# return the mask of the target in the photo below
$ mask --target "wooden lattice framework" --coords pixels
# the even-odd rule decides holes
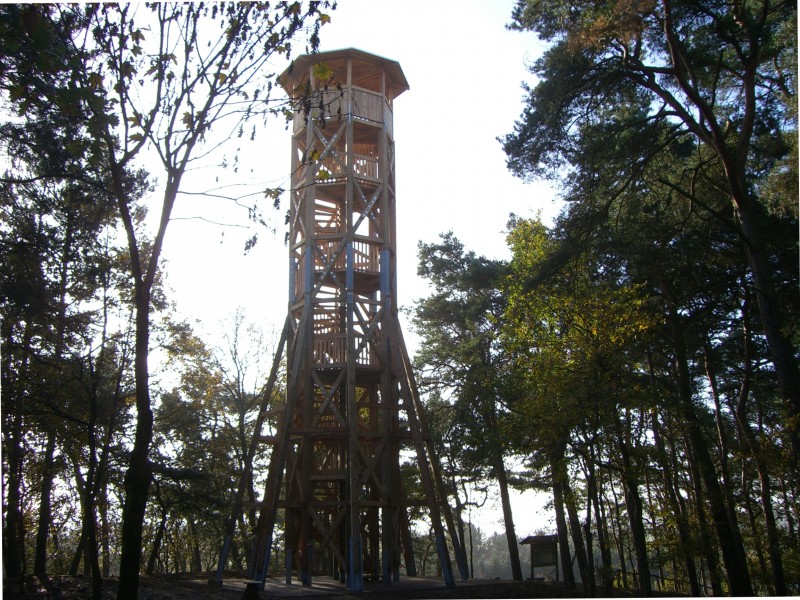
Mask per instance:
[[[306,109],[295,112],[292,142],[292,184],[289,217],[290,298],[288,314],[251,446],[250,461],[259,443],[273,445],[255,538],[248,564],[249,579],[263,583],[267,576],[274,530],[279,509],[284,509],[285,578],[289,584],[295,571],[304,585],[310,585],[312,573],[325,573],[341,579],[353,591],[362,591],[364,577],[380,578],[386,583],[398,580],[402,554],[407,574],[415,575],[408,516],[409,501],[403,489],[400,470],[401,452],[415,456],[433,527],[444,583],[455,585],[444,532],[444,521],[463,578],[468,577],[441,475],[425,426],[419,396],[397,316],[393,99],[409,88],[399,64],[355,49],[300,56],[282,76],[282,84],[294,100],[306,99]],[[245,472],[236,500],[216,580],[220,580],[250,474]],[[284,406],[268,407],[283,356],[288,367]],[[269,417],[276,418],[275,436],[261,434]]]

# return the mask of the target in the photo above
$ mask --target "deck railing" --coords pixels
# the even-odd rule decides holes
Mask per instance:
[[[331,271],[340,273],[347,270],[346,249],[340,247],[342,242],[341,238],[317,240],[317,248],[314,253],[314,272],[318,274],[322,273],[330,267]],[[368,275],[380,275],[380,259],[381,243],[377,241],[371,241],[360,238],[353,241],[353,265],[354,273],[360,273]],[[294,266],[294,273],[290,280],[293,284],[293,291],[292,302],[299,302],[302,298],[305,291],[304,261],[301,254]],[[339,254],[335,256],[338,249]]]
[[[317,170],[315,178],[316,183],[320,184],[337,182],[346,176],[343,156],[334,157],[333,155],[329,154],[317,164]],[[353,153],[353,172],[355,177],[375,180],[379,179],[378,157],[372,156]]]
[[[340,248],[341,243],[340,239],[317,240],[317,250],[315,254],[314,268],[316,272],[324,271],[332,262],[331,269],[337,271],[346,270],[346,253],[344,248]],[[376,274],[380,272],[380,244],[356,238],[353,243],[353,269],[357,272]]]
[[[347,345],[346,333],[330,333],[328,334],[315,334],[313,341],[313,361],[315,365],[344,366],[347,360]],[[366,366],[377,366],[377,358],[374,351],[369,343],[362,345],[363,335],[355,335],[355,347],[360,349],[355,358],[356,365]]]
[[[375,123],[385,123],[391,137],[393,133],[393,113],[390,105],[382,94],[353,86],[350,95],[347,91],[333,90],[323,91],[320,98],[314,98],[313,105],[319,107],[321,98],[323,110],[312,108],[312,117],[316,119],[322,114],[327,118],[336,119],[349,113],[349,107],[352,106],[352,113],[354,118],[368,121]],[[293,129],[295,134],[306,126],[307,115],[300,110],[296,110],[293,117]]]

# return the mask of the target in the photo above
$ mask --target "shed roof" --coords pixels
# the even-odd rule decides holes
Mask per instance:
[[[558,542],[558,534],[553,534],[551,535],[539,535],[529,536],[524,539],[520,542],[520,545],[533,545],[531,546],[549,545]]]

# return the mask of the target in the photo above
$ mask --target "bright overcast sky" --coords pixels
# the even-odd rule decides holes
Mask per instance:
[[[426,284],[416,276],[417,241],[435,242],[441,232],[452,230],[468,249],[493,258],[508,256],[503,233],[510,212],[530,216],[540,210],[547,219],[556,213],[555,195],[546,185],[526,184],[509,174],[498,138],[510,132],[522,109],[522,81],[532,81],[524,65],[536,58],[543,48],[532,34],[506,30],[515,0],[339,0],[339,7],[331,13],[332,21],[321,29],[321,51],[352,47],[398,61],[411,87],[394,104],[397,185],[398,291],[401,306],[410,307],[415,299],[427,294]],[[181,196],[166,239],[167,282],[179,313],[195,324],[199,333],[212,343],[222,320],[230,318],[238,307],[267,332],[281,327],[287,311],[288,251],[283,244],[285,199],[280,213],[264,208],[278,231],[274,236],[261,232],[257,246],[244,256],[243,243],[254,233],[238,227],[222,227],[193,218],[198,216],[224,223],[246,223],[246,213],[226,202]],[[209,184],[230,186],[224,192],[288,185],[290,158],[290,134],[281,123],[258,133],[255,143],[243,147],[240,171],[207,169],[186,179],[195,190],[207,189]],[[514,503],[518,537],[528,535],[542,522],[533,517],[533,499],[526,493],[525,500]],[[503,531],[495,515],[481,519],[484,531]],[[413,354],[416,341],[405,324],[405,333]],[[233,156],[237,141],[232,139],[228,156]]]

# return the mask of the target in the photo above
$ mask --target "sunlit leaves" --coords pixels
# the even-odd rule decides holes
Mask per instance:
[[[329,84],[332,80],[335,74],[332,68],[326,63],[321,63],[323,62],[313,64],[312,73],[317,86],[324,86]]]
[[[284,188],[278,187],[276,188],[267,188],[264,192],[264,197],[273,201],[273,205],[276,210],[280,207],[280,199],[281,195],[285,192]]]
[[[319,150],[313,148],[306,153],[306,159],[309,165],[319,160],[320,156],[321,156]]]
[[[555,275],[539,276],[546,263],[559,248],[547,227],[537,220],[514,219],[508,238],[513,255],[503,288],[507,298],[502,329],[503,344],[517,368],[522,386],[527,390],[518,409],[539,426],[534,428],[541,444],[547,445],[582,424],[592,412],[611,414],[618,403],[635,391],[635,372],[641,368],[635,348],[653,326],[644,292],[639,286],[604,278],[598,271],[599,266],[587,257],[577,257],[561,267]]]

